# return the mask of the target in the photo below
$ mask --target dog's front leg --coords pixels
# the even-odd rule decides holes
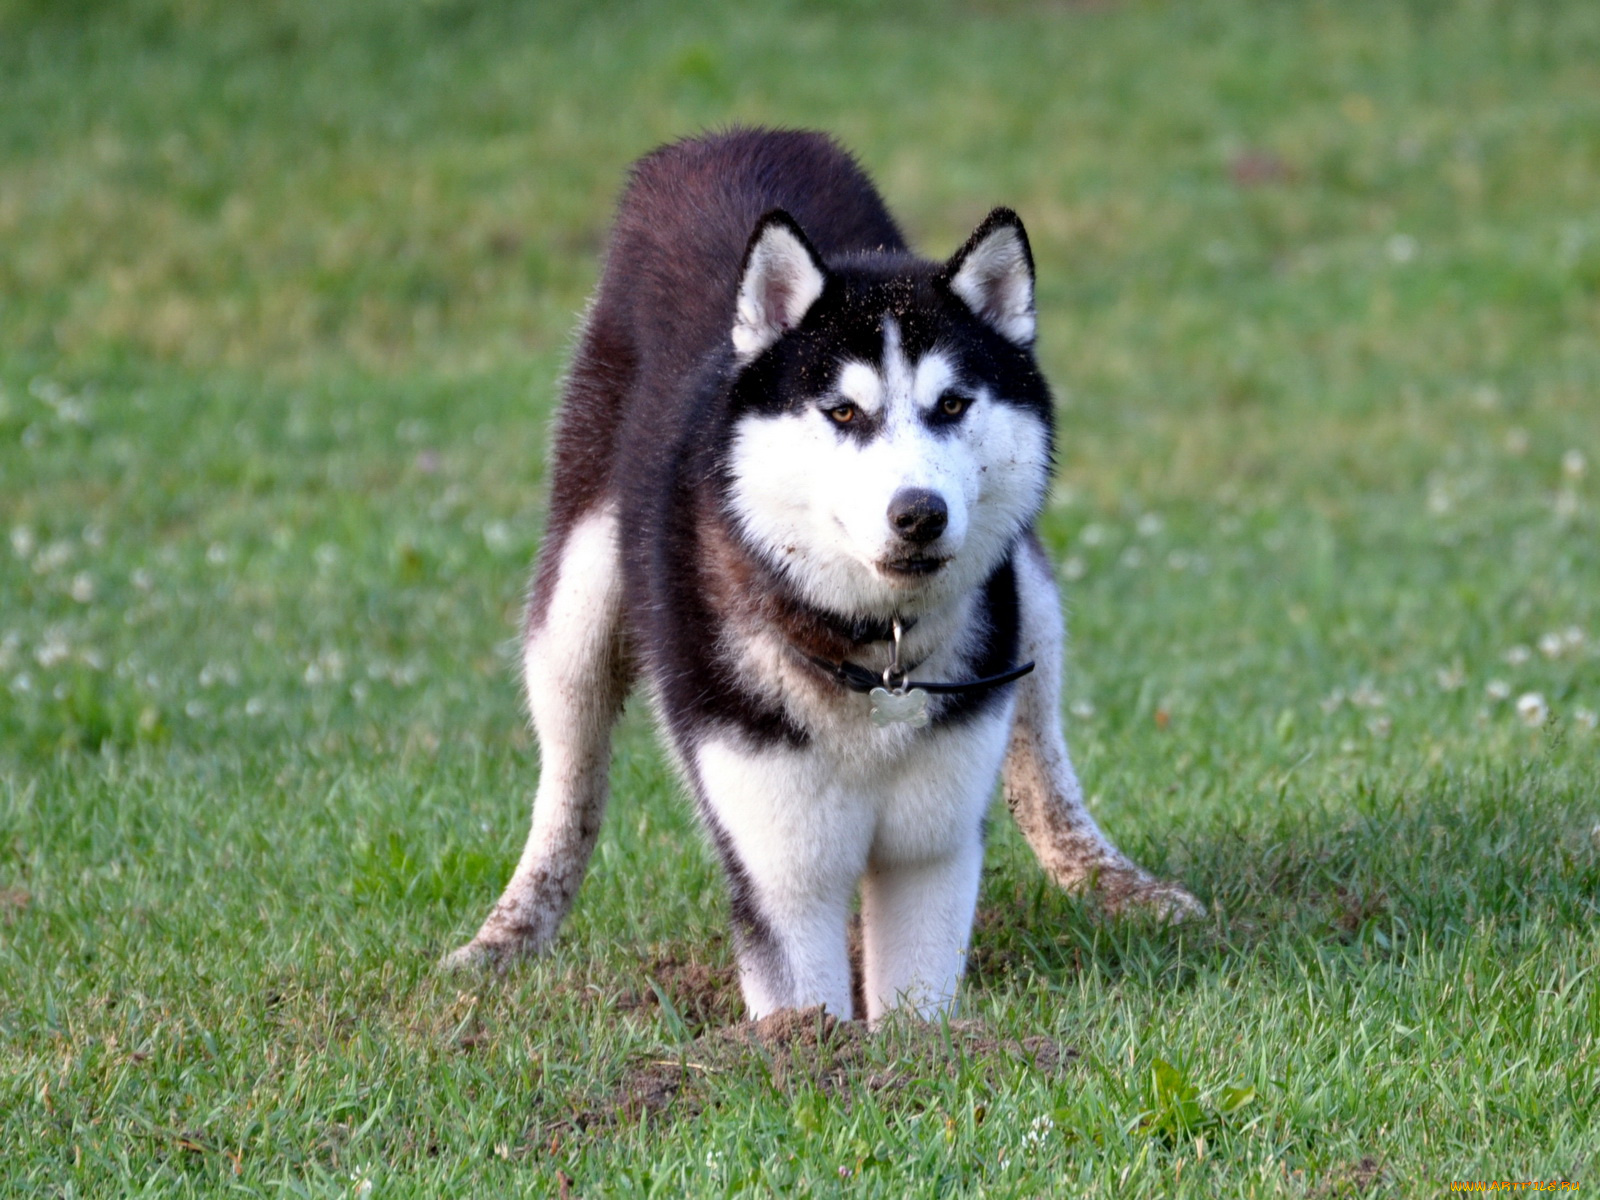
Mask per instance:
[[[865,865],[872,834],[871,807],[838,786],[827,763],[803,749],[752,746],[735,737],[712,737],[685,755],[701,814],[721,858],[728,882],[741,987],[749,1017],[758,1019],[783,1009],[822,1005],[837,1018],[850,1019],[854,1015],[848,945],[849,904]]]
[[[1020,543],[1016,556],[1021,624],[1020,658],[1036,662],[1035,670],[1019,682],[1014,723],[1003,771],[1003,788],[1007,805],[1044,869],[1059,886],[1073,892],[1093,892],[1112,913],[1138,907],[1169,921],[1204,915],[1204,906],[1181,886],[1155,878],[1132,862],[1105,837],[1084,805],[1081,787],[1068,755],[1060,719],[1061,662],[1064,636],[1060,605],[1047,556],[1032,535]]]

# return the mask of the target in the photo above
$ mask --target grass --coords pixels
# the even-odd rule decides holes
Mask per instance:
[[[1460,1179],[1600,1181],[1600,937],[1600,483],[1600,9],[1581,3],[1291,3],[651,5],[0,0],[0,698],[0,1195],[724,1195],[1433,1195]],[[1124,847],[1208,899],[1211,918],[1181,930],[1112,923],[1046,887],[1003,814],[993,832],[962,1027],[848,1042],[808,1075],[781,1049],[728,1053],[711,1032],[736,1016],[718,877],[639,712],[625,722],[604,840],[559,949],[504,978],[451,979],[432,964],[482,917],[519,851],[536,764],[505,650],[542,520],[545,437],[557,379],[625,163],[661,140],[732,119],[826,126],[857,149],[920,246],[946,254],[994,202],[1021,210],[1040,259],[1043,358],[1061,399],[1060,476],[1044,526],[1071,595],[1070,738],[1099,816]],[[691,1082],[662,1110],[632,1102],[641,1073],[681,1060]],[[1017,1048],[1046,1037],[1065,1062],[1040,1070]]]

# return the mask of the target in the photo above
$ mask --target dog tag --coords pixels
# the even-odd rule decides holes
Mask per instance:
[[[926,726],[930,720],[928,709],[928,693],[920,688],[913,688],[905,692],[892,692],[882,687],[870,690],[869,697],[872,705],[871,718],[875,726],[884,727],[896,723],[906,723],[915,728]]]

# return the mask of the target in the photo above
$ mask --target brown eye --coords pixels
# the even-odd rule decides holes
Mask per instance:
[[[966,411],[971,402],[969,398],[952,393],[947,393],[942,398],[939,405],[941,413],[950,417],[957,417]]]
[[[842,403],[826,410],[828,417],[835,423],[839,425],[846,425],[854,421],[859,411],[853,403]]]

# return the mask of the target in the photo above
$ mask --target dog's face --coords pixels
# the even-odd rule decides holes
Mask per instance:
[[[1033,273],[1025,233],[1014,214],[997,209],[942,269],[912,260],[866,259],[828,271],[792,219],[775,213],[757,227],[746,260],[731,338],[742,368],[733,392],[734,425],[724,467],[731,507],[747,541],[810,602],[842,615],[910,615],[981,584],[1038,511],[1048,484],[1051,447],[1051,399],[1033,358]]]

